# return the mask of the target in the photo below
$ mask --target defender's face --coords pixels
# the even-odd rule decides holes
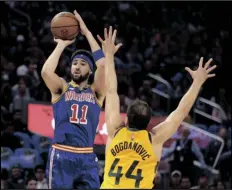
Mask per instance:
[[[88,79],[88,78],[91,73],[90,67],[88,63],[84,60],[79,58],[74,60],[73,60],[71,68],[71,76],[73,81],[78,83]]]

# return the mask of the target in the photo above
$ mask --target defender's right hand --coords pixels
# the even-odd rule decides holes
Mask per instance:
[[[66,47],[70,45],[75,42],[76,38],[75,38],[72,40],[66,40],[58,39],[54,38],[54,40],[57,44],[58,45],[59,45],[65,48]]]

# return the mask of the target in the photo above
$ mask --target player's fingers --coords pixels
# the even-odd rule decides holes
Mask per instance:
[[[75,10],[74,9],[74,14],[78,20],[78,21],[82,21],[82,19],[79,13]]]
[[[203,63],[203,57],[201,57],[199,63],[199,67],[202,67]]]
[[[215,77],[217,75],[215,74],[208,74],[207,77],[210,78]]]
[[[117,32],[116,28],[113,33],[112,40],[113,45],[115,42]]]
[[[185,70],[191,74],[192,74],[193,71],[188,67],[185,67]]]
[[[79,20],[80,16],[77,12],[78,11],[74,10],[74,14],[77,19]]]
[[[108,36],[109,39],[112,39],[112,26],[110,26]]]
[[[104,28],[104,35],[105,41],[108,37],[107,30],[107,28]]]
[[[120,43],[116,45],[116,51],[118,51],[118,49],[124,44]]]
[[[212,64],[213,59],[211,59],[213,58],[209,59],[207,63],[206,63],[204,67],[206,70],[209,66],[211,62]]]
[[[54,41],[57,42],[58,42],[58,38],[57,40],[56,37],[54,37]]]
[[[207,72],[208,73],[209,73],[214,70],[217,66],[215,65],[211,67],[206,70]]]
[[[104,41],[98,34],[97,36],[98,40],[102,43],[104,43]]]

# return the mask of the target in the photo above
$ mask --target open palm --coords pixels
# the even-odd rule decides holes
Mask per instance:
[[[199,62],[199,66],[198,69],[194,71],[192,70],[188,67],[185,68],[185,70],[189,72],[189,73],[193,79],[193,80],[197,80],[203,84],[208,78],[211,78],[217,76],[214,74],[210,74],[210,72],[214,70],[216,67],[216,65],[210,67],[210,63],[211,64],[213,60],[212,58],[207,61],[203,68],[203,58],[202,56]]]
[[[97,36],[98,40],[102,43],[102,49],[105,54],[106,52],[107,51],[111,51],[114,55],[122,45],[122,43],[120,43],[116,45],[115,46],[116,33],[117,35],[117,30],[114,30],[114,32],[111,25],[108,32],[106,28],[104,30],[104,39],[105,37],[104,41],[98,34]]]

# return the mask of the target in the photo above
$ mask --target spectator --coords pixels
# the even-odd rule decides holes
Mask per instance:
[[[189,177],[183,176],[181,180],[180,187],[182,189],[190,189],[191,185],[191,183]]]
[[[212,186],[217,190],[221,190],[226,189],[226,188],[225,184],[221,181],[219,180],[215,180],[213,185]]]
[[[45,169],[43,165],[37,165],[35,168],[35,175],[37,182],[37,189],[48,189],[48,187],[45,176]]]
[[[209,186],[208,181],[208,177],[207,176],[203,174],[202,177],[201,175],[198,181],[198,185],[191,188],[192,189],[208,189]]]
[[[227,130],[225,127],[221,127],[217,135],[223,139],[225,143],[222,152],[221,157],[218,164],[218,168],[219,168],[222,180],[223,181],[228,181],[230,176],[231,176],[231,151],[228,147],[227,143],[227,139],[228,133],[227,135]],[[207,149],[206,156],[208,163],[211,164],[213,163],[221,145],[219,141],[217,140],[212,140],[209,144]]]
[[[176,170],[171,173],[170,186],[172,189],[176,189],[180,188],[180,184],[182,176],[181,172],[177,170]]]
[[[14,130],[15,126],[14,128],[12,121],[10,124],[9,121],[6,125],[6,129],[3,133],[2,131],[1,138],[1,146],[4,147],[8,147],[12,150],[14,151],[15,149],[23,147],[22,146],[22,145],[19,138],[15,136],[14,135]]]
[[[25,185],[26,183],[25,188],[27,189],[31,189],[32,190],[37,189],[37,183],[36,179],[37,178],[31,177],[27,179]]]
[[[188,128],[184,128],[183,130],[182,128],[181,138],[173,142],[171,146],[168,151],[165,152],[162,156],[162,158],[165,158],[173,154],[174,154],[174,159],[170,162],[171,166],[171,171],[177,170],[181,170],[182,175],[187,176],[189,176],[191,180],[191,184],[195,184],[197,176],[196,175],[196,168],[193,164],[194,159],[199,159],[203,167],[207,166],[206,165],[204,159],[204,157],[200,150],[200,149],[197,144],[192,139],[188,139],[190,132]]]
[[[8,189],[8,185],[9,187],[8,182],[8,171],[5,169],[1,169],[1,189]]]
[[[160,173],[157,171],[154,181],[154,185],[153,189],[163,189],[162,181],[162,177]]]
[[[11,170],[11,176],[9,180],[9,188],[12,189],[24,189],[25,185],[24,175],[23,174],[23,170],[20,165],[16,165],[12,167]]]
[[[12,105],[11,103],[10,109],[12,113],[16,111],[18,111],[21,116],[21,122],[26,123],[27,121],[27,105],[31,100],[32,102],[33,98],[32,99],[29,92],[29,88],[27,87],[26,80],[25,78],[21,78],[19,81],[18,85],[15,85],[12,90],[14,95]]]

